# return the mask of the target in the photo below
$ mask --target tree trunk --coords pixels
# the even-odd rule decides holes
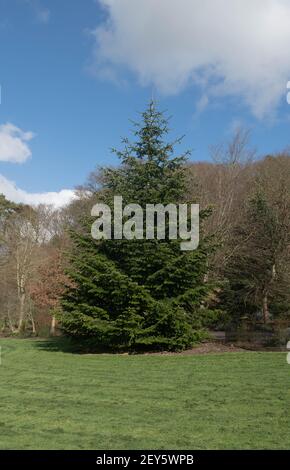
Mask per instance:
[[[9,327],[12,333],[15,333],[16,331],[16,330],[13,325],[13,323],[10,316],[10,310],[8,305],[7,307],[7,316]]]
[[[36,334],[36,328],[33,316],[31,314],[31,318],[32,330],[33,334],[37,335]]]
[[[50,330],[50,334],[51,336],[55,336],[56,332],[56,320],[55,316],[52,316],[51,326]]]
[[[25,296],[26,298],[25,291],[21,289],[19,301],[20,302],[19,315],[18,332],[22,332],[24,329],[25,308]]]
[[[29,296],[29,314],[31,322],[32,329],[32,333],[35,334],[36,334],[36,330],[35,321],[34,322],[32,307],[31,303],[31,299]]]
[[[268,304],[268,291],[269,287],[273,284],[277,277],[276,267],[275,263],[273,263],[272,268],[272,276],[269,284],[268,287],[266,287],[263,293],[263,298],[262,302],[263,308],[262,307],[263,314],[263,318],[264,324],[265,324],[269,323],[270,319],[270,314]]]
[[[268,305],[268,294],[269,293],[265,292],[263,298],[263,306],[262,310],[263,312],[263,316],[264,324],[265,324],[269,323],[270,317],[270,315]]]

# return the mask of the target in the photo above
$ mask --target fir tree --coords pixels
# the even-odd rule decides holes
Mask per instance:
[[[90,234],[91,219],[83,225],[83,230],[72,234],[73,246],[69,275],[74,285],[68,289],[62,303],[63,308],[60,318],[63,330],[74,337],[91,337],[95,345],[116,348],[139,348],[180,350],[189,347],[203,335],[198,313],[203,306],[211,285],[204,282],[207,266],[209,248],[203,241],[196,251],[181,252],[179,240],[170,240],[168,236],[163,240],[110,240],[94,241]],[[186,161],[188,152],[179,156],[174,156],[174,147],[181,139],[169,143],[164,140],[169,132],[167,119],[156,108],[153,102],[142,115],[141,123],[135,124],[135,140],[132,144],[128,139],[124,139],[124,149],[120,151],[115,150],[121,162],[121,167],[103,170],[100,198],[112,207],[112,200],[115,195],[122,196],[124,204],[137,203],[143,207],[147,204],[162,204],[186,202]]]

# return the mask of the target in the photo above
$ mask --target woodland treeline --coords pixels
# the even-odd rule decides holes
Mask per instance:
[[[210,161],[198,162],[188,159],[189,153],[178,156],[179,139],[173,142],[169,141],[168,120],[151,102],[140,122],[135,125],[132,140],[124,139],[121,150],[114,150],[121,161],[116,168],[98,168],[90,174],[85,184],[76,190],[77,197],[68,207],[58,210],[46,206],[32,207],[13,203],[0,195],[0,330],[3,335],[30,334],[45,336],[59,331],[77,338],[85,338],[106,347],[133,348],[183,349],[205,337],[208,329],[220,329],[237,327],[244,321],[268,324],[280,319],[290,320],[290,155],[287,151],[258,158],[250,143],[250,132],[238,129],[230,141],[210,148]],[[125,203],[156,203],[184,202],[199,203],[201,210],[201,240],[199,248],[192,253],[180,252],[179,241],[114,240],[94,241],[90,234],[92,206],[99,200],[111,205],[113,195],[122,195]]]

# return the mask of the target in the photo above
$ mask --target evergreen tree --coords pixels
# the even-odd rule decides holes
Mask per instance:
[[[83,230],[72,233],[73,247],[69,275],[73,283],[73,287],[68,288],[62,304],[63,309],[59,316],[64,331],[73,336],[86,338],[90,337],[95,345],[116,348],[146,348],[179,350],[189,347],[204,334],[198,313],[203,306],[211,286],[203,281],[206,273],[209,248],[205,242],[201,243],[197,250],[184,252],[180,250],[180,240],[170,240],[168,234],[168,220],[166,227],[166,240],[108,240],[96,241],[90,236],[91,219],[83,223]],[[114,196],[122,196],[124,205],[137,202],[143,208],[148,204],[162,204],[186,202],[186,169],[185,165],[188,153],[174,157],[174,146],[180,139],[172,143],[164,141],[168,133],[168,120],[156,108],[153,102],[142,115],[141,123],[135,124],[135,140],[132,144],[128,139],[124,139],[124,150],[120,151],[115,150],[121,162],[120,167],[112,169],[103,169],[102,184],[99,198],[113,209],[112,201]]]
[[[268,323],[275,313],[280,311],[289,312],[289,252],[290,230],[290,198],[289,187],[282,181],[277,180],[271,184],[276,185],[275,192],[271,191],[268,179],[260,177],[256,180],[253,193],[247,202],[245,217],[242,226],[236,227],[236,239],[240,241],[239,249],[231,259],[225,273],[228,280],[222,296],[225,308],[230,312],[235,323],[239,323],[241,317],[254,318],[260,316],[264,323]]]

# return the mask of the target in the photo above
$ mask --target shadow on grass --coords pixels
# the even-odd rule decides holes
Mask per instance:
[[[60,352],[74,354],[118,354],[139,355],[151,353],[160,353],[166,351],[168,351],[161,347],[152,349],[152,346],[147,348],[144,346],[140,348],[129,349],[125,347],[106,347],[97,343],[95,338],[83,339],[85,338],[72,338],[64,336],[57,336],[59,337],[54,337],[36,340],[33,344],[35,348],[49,352]]]
[[[61,352],[73,354],[89,354],[87,353],[103,354],[107,353],[111,354],[123,352],[101,347],[94,342],[96,341],[91,339],[89,340],[77,339],[61,336],[57,337],[42,339],[34,342],[33,346],[38,349],[49,352]]]

